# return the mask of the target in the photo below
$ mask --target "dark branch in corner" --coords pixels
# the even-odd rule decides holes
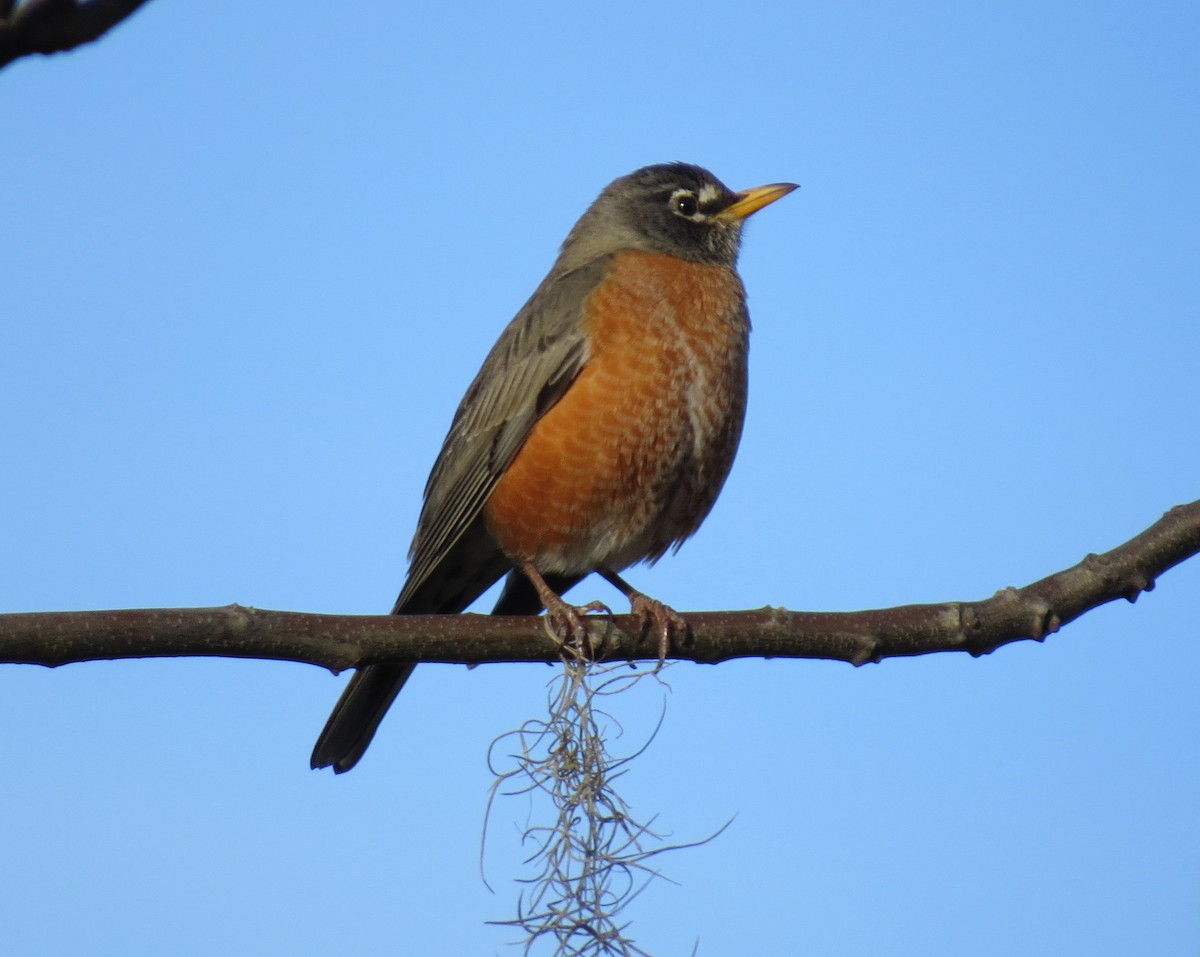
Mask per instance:
[[[0,69],[22,56],[34,54],[50,54],[70,50],[97,39],[140,7],[147,0],[31,0],[18,4],[11,0],[0,0]]]
[[[1077,565],[1019,589],[1006,588],[984,601],[909,606],[858,612],[796,612],[770,607],[752,611],[685,614],[693,634],[673,647],[672,658],[712,663],[739,657],[785,657],[839,660],[859,665],[892,657],[961,650],[977,656],[1022,639],[1040,640],[1091,609],[1122,597],[1132,602],[1169,568],[1200,552],[1200,501],[1174,508],[1143,533],[1105,554],[1088,556]],[[503,661],[552,661],[559,657],[539,618],[494,618],[484,615],[418,616],[341,616],[268,611],[233,605],[221,608],[0,614],[0,662],[53,666],[80,661],[149,657],[216,656],[295,661],[338,670],[386,660],[476,664]],[[591,617],[601,658],[650,660],[657,657],[657,637],[633,634],[630,616]]]

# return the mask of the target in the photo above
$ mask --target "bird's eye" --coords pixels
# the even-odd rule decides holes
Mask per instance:
[[[696,197],[693,193],[681,190],[676,192],[672,195],[670,203],[673,211],[677,214],[686,218],[690,218],[696,215],[698,211],[698,201]]]

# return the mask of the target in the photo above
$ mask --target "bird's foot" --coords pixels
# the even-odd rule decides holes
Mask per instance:
[[[631,614],[641,619],[641,633],[649,630],[658,637],[658,660],[656,670],[661,669],[670,650],[673,636],[677,635],[686,638],[690,631],[689,626],[683,616],[666,604],[635,589],[618,574],[610,569],[600,568],[599,572],[607,581],[623,593],[630,602]]]
[[[611,616],[611,609],[599,601],[593,601],[581,606],[572,605],[555,594],[546,602],[545,627],[550,638],[588,661],[594,660],[595,652],[591,634],[584,617],[592,613],[602,613]]]
[[[522,561],[520,567],[533,586],[546,610],[544,625],[550,638],[578,658],[588,661],[595,660],[594,644],[584,617],[597,611],[612,616],[611,610],[601,602],[593,601],[581,606],[569,604],[549,586],[542,575],[531,561]]]
[[[658,662],[655,670],[661,669],[670,650],[673,636],[677,634],[686,638],[690,628],[683,616],[669,606],[660,601],[635,590],[628,595],[631,607],[631,614],[641,619],[643,631],[649,630],[658,637]]]

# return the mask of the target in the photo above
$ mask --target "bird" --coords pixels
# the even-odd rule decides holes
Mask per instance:
[[[595,571],[624,593],[633,611],[658,630],[663,655],[672,633],[687,626],[672,608],[634,589],[618,573],[640,561],[652,563],[690,537],[708,515],[729,473],[741,436],[747,400],[749,321],[745,289],[736,267],[745,218],[798,188],[794,183],[775,183],[735,192],[700,166],[680,162],[645,166],[608,184],[569,232],[549,273],[501,334],[464,395],[426,484],[405,581],[392,614],[455,614],[463,611],[504,575],[506,581],[492,615],[535,615],[545,609],[554,634],[583,637],[582,614],[601,605],[571,606],[560,596]],[[415,663],[375,663],[357,669],[331,714],[312,752],[311,767],[344,772],[357,765]]]

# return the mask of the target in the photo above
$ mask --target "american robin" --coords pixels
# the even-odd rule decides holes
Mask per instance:
[[[560,595],[594,570],[616,585],[665,641],[682,620],[674,611],[633,589],[617,573],[637,561],[653,562],[693,534],[711,509],[730,469],[741,434],[746,402],[749,321],[743,285],[735,267],[745,217],[797,188],[787,182],[733,192],[702,167],[678,163],[644,167],[609,184],[571,230],[549,274],[501,335],[462,400],[428,480],[406,580],[393,614],[460,613],[505,573],[508,577],[493,615],[533,615],[545,608],[558,633],[581,634],[581,612]],[[358,762],[415,664],[383,663],[360,668],[349,682],[314,748],[311,765],[345,772]]]

